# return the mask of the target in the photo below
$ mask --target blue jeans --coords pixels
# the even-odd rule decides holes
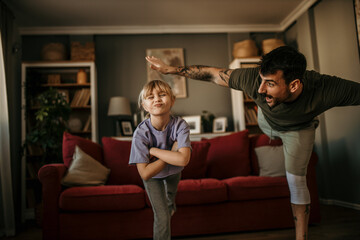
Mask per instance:
[[[181,172],[164,178],[156,179],[158,178],[152,178],[146,181],[144,180],[144,185],[153,209],[154,216],[153,235],[154,240],[171,240],[171,231],[170,222],[172,213],[176,211],[175,198],[177,191],[177,187],[181,177]]]

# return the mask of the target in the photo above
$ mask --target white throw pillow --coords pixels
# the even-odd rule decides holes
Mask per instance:
[[[107,168],[90,156],[83,151],[76,145],[73,157],[73,160],[65,176],[63,177],[62,182],[63,185],[71,187],[74,186],[91,186],[104,185],[110,173],[110,169]]]
[[[254,148],[258,159],[259,167],[260,172],[259,173],[260,176],[273,176],[271,177],[280,176],[284,176],[286,175],[285,164],[284,154],[283,150],[283,146],[264,146],[260,147]]]

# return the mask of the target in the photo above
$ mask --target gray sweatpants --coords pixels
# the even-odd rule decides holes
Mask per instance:
[[[144,185],[153,209],[154,216],[153,233],[153,240],[171,240],[171,231],[170,222],[172,213],[176,211],[175,199],[177,191],[177,187],[181,177],[181,172],[161,179],[152,178],[146,181],[144,180]]]

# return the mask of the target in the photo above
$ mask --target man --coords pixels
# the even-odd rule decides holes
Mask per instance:
[[[147,56],[146,60],[151,64],[151,68],[163,74],[175,74],[194,79],[211,82],[220,85],[243,91],[254,100],[258,107],[258,123],[263,132],[271,138],[278,137],[282,139],[284,151],[286,174],[291,196],[291,205],[294,218],[297,240],[308,240],[308,225],[310,210],[310,197],[306,182],[307,167],[313,147],[315,138],[315,129],[318,124],[317,116],[328,109],[337,106],[360,105],[360,84],[333,76],[323,75],[313,71],[306,71],[306,60],[303,54],[288,46],[282,46],[263,56],[258,68],[230,69],[224,69],[197,65],[191,66],[174,67],[167,65],[158,58]]]

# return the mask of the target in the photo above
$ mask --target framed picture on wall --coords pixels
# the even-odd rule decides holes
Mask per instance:
[[[226,128],[228,124],[227,123],[227,118],[225,117],[217,117],[219,118],[215,118],[213,122],[213,132],[216,133],[226,132]]]
[[[186,78],[182,76],[172,75],[164,75],[150,68],[150,64],[148,62],[147,67],[147,80],[149,81],[159,79],[167,82],[171,87],[173,92],[177,98],[186,98],[187,96],[186,82]],[[184,52],[183,48],[160,48],[158,49],[146,49],[146,56],[153,56],[161,59],[165,63],[171,66],[185,66],[184,59]]]
[[[187,116],[181,117],[189,124],[190,128],[190,134],[200,134],[201,132],[201,116],[199,115],[197,116]]]

